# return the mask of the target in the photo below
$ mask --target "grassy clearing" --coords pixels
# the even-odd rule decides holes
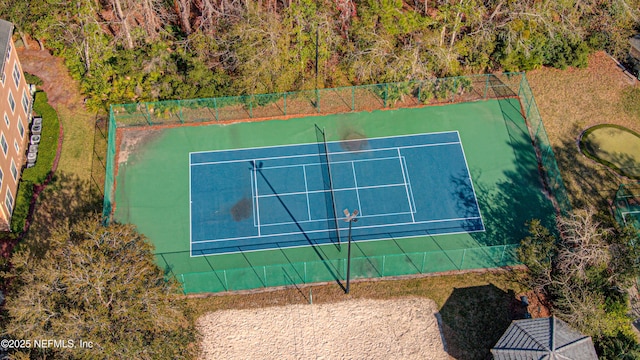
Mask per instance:
[[[90,179],[92,165],[91,164],[94,132],[94,126],[95,116],[78,106],[74,109],[70,109],[64,106],[59,106],[57,109],[63,127],[64,135],[61,157],[58,166],[58,171],[69,174],[73,174],[84,180]]]
[[[627,105],[637,91],[633,89],[637,82],[626,76],[613,60],[603,53],[599,52],[590,57],[588,68],[567,70],[543,69],[530,72],[527,76],[533,91],[552,145],[556,154],[557,160],[571,200],[574,207],[594,206],[606,212],[619,184],[630,180],[619,176],[605,166],[597,163],[580,153],[577,143],[580,134],[589,127],[600,124],[615,124],[626,127],[636,132],[640,132],[640,113]]]

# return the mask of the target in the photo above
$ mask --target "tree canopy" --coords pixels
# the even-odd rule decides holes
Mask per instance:
[[[628,51],[628,39],[640,25],[640,0],[570,0],[566,1],[460,0],[188,0],[36,0],[26,3],[21,0],[0,0],[0,16],[15,23],[18,36],[24,40],[31,37],[65,59],[72,74],[79,80],[91,106],[98,108],[114,103],[314,89],[317,68],[319,88],[438,77],[503,69],[508,71],[527,70],[545,65],[563,68],[570,66],[585,66],[588,52],[603,48],[618,57]]]
[[[152,245],[130,225],[113,224],[105,228],[96,216],[69,225],[61,226],[54,230],[49,238],[46,251],[40,255],[24,245],[12,257],[13,268],[9,274],[14,292],[7,295],[6,308],[7,314],[6,335],[15,339],[38,339],[73,340],[75,346],[64,348],[57,347],[24,349],[21,355],[61,359],[94,358],[169,359],[192,358],[197,350],[196,337],[193,323],[189,318],[177,284],[166,279],[163,272],[154,262]],[[90,343],[92,347],[82,347],[80,341]]]
[[[619,349],[632,353],[640,354],[640,348],[630,325],[627,288],[631,286],[640,272],[640,254],[635,231],[608,227],[606,219],[591,209],[576,210],[567,216],[558,218],[558,235],[545,228],[536,220],[531,221],[529,225],[530,235],[523,240],[518,251],[519,259],[530,269],[530,285],[548,296],[552,303],[555,314],[584,333],[593,337],[600,356],[610,358]]]

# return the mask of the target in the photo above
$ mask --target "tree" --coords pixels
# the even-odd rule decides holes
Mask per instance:
[[[26,355],[59,359],[94,358],[178,359],[194,357],[196,336],[193,324],[178,296],[178,287],[175,282],[166,280],[162,271],[153,262],[153,246],[130,225],[113,224],[103,228],[98,217],[92,216],[73,225],[63,225],[57,228],[50,237],[48,251],[39,257],[24,246],[12,257],[13,267],[10,274],[15,291],[7,295],[6,308],[8,315],[6,335],[16,339],[56,339],[73,340],[75,347],[69,348],[25,349]],[[92,343],[93,348],[80,348],[80,340]]]
[[[524,238],[518,251],[520,260],[529,267],[532,285],[547,294],[551,301],[556,315],[581,331],[593,337],[599,349],[607,349],[612,346],[618,346],[621,338],[633,338],[630,321],[627,315],[629,311],[627,289],[638,274],[638,250],[634,233],[625,229],[617,229],[606,226],[605,218],[596,213],[594,209],[572,211],[568,216],[557,218],[558,235],[554,235],[535,220],[530,223],[530,236]]]

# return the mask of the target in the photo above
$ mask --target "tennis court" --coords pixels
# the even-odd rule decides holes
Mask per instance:
[[[196,256],[339,243],[347,238],[348,224],[343,221],[343,210],[359,210],[358,221],[352,226],[352,240],[369,241],[394,238],[482,231],[484,227],[459,134],[455,131],[375,138],[325,142],[323,129],[315,127],[320,141],[313,143],[218,151],[195,152],[190,154],[191,255]]]
[[[448,97],[436,97],[443,105],[389,108],[388,97],[376,98],[377,90],[396,88],[393,84],[343,89],[324,89],[319,103],[300,94],[281,94],[263,105],[253,102],[228,104],[220,99],[131,105],[112,110],[109,134],[110,153],[107,164],[104,211],[113,221],[132,224],[154,244],[157,261],[167,274],[181,282],[185,293],[217,292],[324,282],[343,282],[347,266],[347,242],[348,225],[343,210],[360,212],[352,225],[351,274],[353,279],[406,275],[515,265],[517,244],[528,234],[526,222],[535,218],[552,227],[555,220],[554,206],[543,186],[541,170],[559,204],[566,203],[566,195],[534,101],[523,75],[508,77],[489,76],[471,79],[471,85]],[[320,114],[330,104],[351,104],[346,113]],[[422,84],[412,99],[422,99],[429,86]],[[270,120],[247,122],[242,118],[272,115]],[[447,79],[431,84],[436,85],[463,83],[461,79]],[[369,104],[384,110],[357,111]],[[532,140],[540,145],[541,167]],[[294,112],[299,117],[273,116],[278,111],[285,115]],[[209,116],[212,122],[200,124],[197,119]],[[233,123],[222,122],[232,115],[239,120]],[[338,102],[347,95],[351,93],[351,101]],[[446,103],[455,97],[460,103]]]

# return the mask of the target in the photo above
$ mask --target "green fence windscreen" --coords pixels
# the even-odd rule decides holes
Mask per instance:
[[[357,112],[440,104],[462,103],[492,99],[506,99],[519,104],[529,129],[524,142],[528,145],[530,137],[535,149],[538,165],[542,169],[545,186],[553,199],[557,210],[563,214],[569,212],[571,207],[556,160],[530,87],[523,73],[507,73],[456,77],[328,89],[308,90],[275,94],[262,94],[204,99],[177,100],[130,104],[112,105],[109,116],[103,215],[106,223],[110,221],[115,206],[115,180],[117,168],[116,132],[119,127],[125,132],[158,126],[178,126],[185,124],[237,122],[255,119],[274,119],[286,117],[302,117],[309,115]],[[173,276],[183,284],[185,293],[214,292],[330,281],[345,278],[346,259],[328,258],[321,261],[285,261],[281,264],[259,265],[220,269],[210,263],[216,256],[191,258],[188,250],[155,254],[168,276]],[[421,252],[408,252],[356,257],[352,260],[352,278],[372,278],[512,265],[517,263],[516,244],[493,245]],[[179,271],[173,271],[175,263],[188,264]]]

